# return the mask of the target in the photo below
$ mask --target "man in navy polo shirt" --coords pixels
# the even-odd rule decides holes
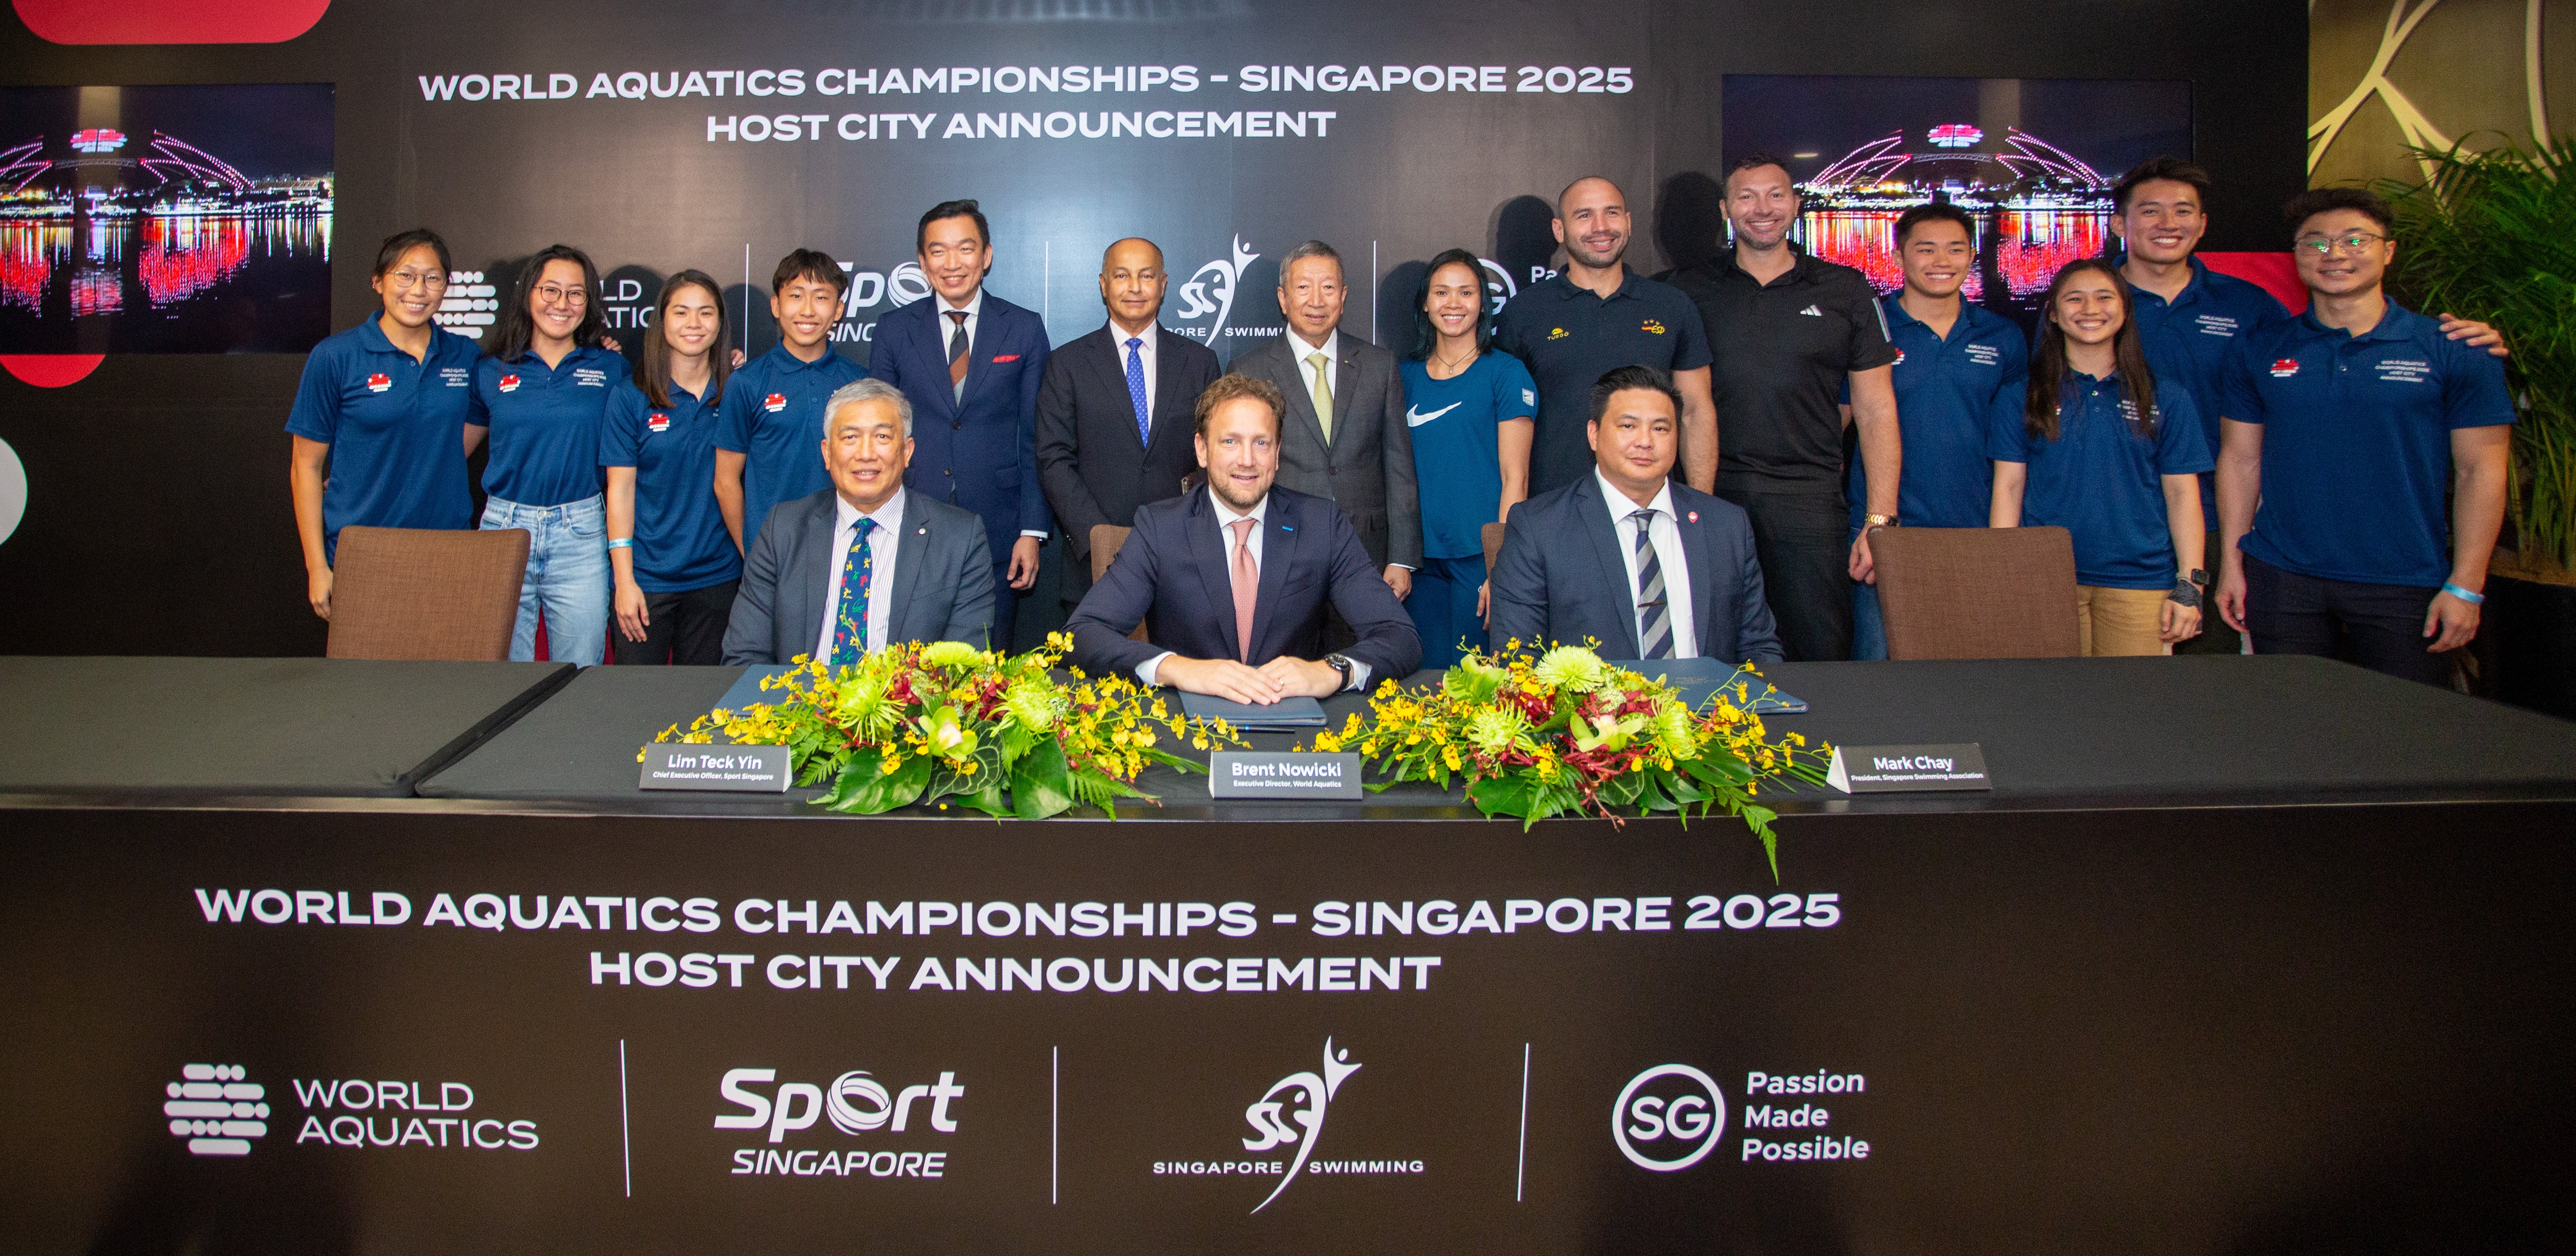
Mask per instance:
[[[1690,486],[1709,492],[1716,470],[1716,422],[1710,389],[1709,358],[1698,309],[1678,290],[1625,269],[1624,258],[1633,232],[1622,190],[1605,178],[1587,175],[1561,192],[1552,228],[1569,258],[1564,272],[1520,291],[1497,316],[1493,346],[1522,359],[1537,383],[1539,406],[1532,438],[1529,491],[1532,496],[1590,476],[1596,461],[1586,438],[1592,389],[1603,375],[1619,366],[1647,365],[1671,374],[1682,396],[1681,467]]]
[[[747,549],[777,503],[794,501],[832,486],[821,452],[825,402],[839,387],[868,377],[867,369],[833,351],[829,335],[839,319],[849,280],[835,260],[818,250],[796,249],[781,259],[774,275],[771,307],[780,335],[780,345],[732,374],[721,401],[716,439],[714,494],[738,551]]]
[[[2476,635],[2486,571],[2504,513],[2511,404],[2501,366],[2492,356],[2446,336],[2438,324],[2388,301],[2381,283],[2395,251],[2391,210],[2378,196],[2354,188],[2309,190],[2288,204],[2297,266],[2311,296],[2308,312],[2241,340],[2224,382],[2222,444],[2217,474],[2224,545],[2217,598],[2221,616],[2250,636],[2255,652],[2333,656],[2339,632],[2348,634],[2357,662],[2392,675],[2447,686],[2452,666],[2446,654]],[[2443,513],[2445,483],[2453,497],[2447,528]]]
[[[1933,203],[1910,208],[1896,223],[1895,238],[1904,285],[1880,301],[1897,354],[1891,377],[1902,425],[1902,469],[1896,512],[1908,527],[1961,528],[1988,527],[1993,478],[1985,444],[1991,413],[1998,404],[2020,409],[2028,370],[2028,340],[2014,321],[1962,299],[1964,281],[1977,268],[1972,217],[1951,203]],[[1853,584],[1853,659],[1886,659],[1884,624],[1873,579]],[[1846,491],[1854,539],[1866,526],[1870,481],[1865,464],[1851,467]]]

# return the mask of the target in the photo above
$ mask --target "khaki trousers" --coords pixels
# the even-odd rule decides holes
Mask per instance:
[[[2172,647],[2160,639],[2160,605],[2167,599],[2165,590],[2138,590],[2078,585],[2079,645],[2084,657],[2170,655]]]

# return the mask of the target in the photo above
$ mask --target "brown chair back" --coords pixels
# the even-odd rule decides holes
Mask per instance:
[[[1096,584],[1102,579],[1132,532],[1132,528],[1109,524],[1094,525],[1090,532],[1090,569],[1092,581]],[[1147,641],[1145,625],[1141,622],[1129,635],[1134,641]]]
[[[2075,657],[2079,652],[2076,576],[2069,531],[2056,527],[1950,529],[1893,527],[1871,533],[1871,547],[1891,660]]]
[[[352,526],[342,529],[337,544],[326,656],[336,658],[399,660],[506,661],[532,538],[527,530],[422,530]]]

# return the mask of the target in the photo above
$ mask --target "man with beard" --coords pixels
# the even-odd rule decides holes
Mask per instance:
[[[1129,541],[1070,618],[1074,664],[1092,673],[1131,672],[1141,681],[1255,705],[1363,689],[1373,676],[1405,677],[1422,656],[1419,635],[1345,515],[1328,499],[1276,487],[1285,397],[1269,380],[1229,373],[1200,394],[1195,410],[1194,452],[1209,481],[1200,491],[1138,507]],[[1358,639],[1343,652],[1321,653],[1327,606],[1337,611]],[[1151,644],[1127,636],[1142,621]]]
[[[1710,389],[1709,356],[1697,308],[1674,287],[1636,275],[1623,265],[1633,228],[1623,192],[1605,177],[1587,176],[1568,185],[1559,196],[1552,230],[1568,254],[1565,272],[1519,291],[1497,318],[1493,345],[1523,360],[1538,384],[1539,404],[1530,457],[1529,492],[1534,496],[1590,476],[1596,463],[1587,439],[1592,388],[1603,375],[1621,366],[1645,365],[1669,373],[1682,397],[1680,464],[1690,485],[1706,492],[1713,481],[1718,461],[1718,439]]]
[[[1721,452],[1715,494],[1744,508],[1751,522],[1772,608],[1789,661],[1849,659],[1853,642],[1852,580],[1870,580],[1869,531],[1897,523],[1901,448],[1891,370],[1898,357],[1873,290],[1858,270],[1813,258],[1787,238],[1800,210],[1798,193],[1783,161],[1761,154],[1731,162],[1722,187],[1735,245],[1671,280],[1695,303],[1708,329]],[[1847,387],[1869,494],[1861,533],[1851,536],[1844,506],[1843,421],[1839,398]]]

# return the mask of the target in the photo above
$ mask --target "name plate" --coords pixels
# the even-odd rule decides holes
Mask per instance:
[[[1253,752],[1220,751],[1212,754],[1209,777],[1212,798],[1255,798],[1313,800],[1358,800],[1364,797],[1361,779],[1361,757],[1357,753]]]
[[[792,753],[790,747],[671,743],[647,745],[639,785],[640,789],[782,793],[788,789],[792,778]]]
[[[1845,793],[1932,791],[1979,791],[1992,789],[1979,743],[1869,747],[1837,746],[1828,769],[1828,783]]]

